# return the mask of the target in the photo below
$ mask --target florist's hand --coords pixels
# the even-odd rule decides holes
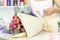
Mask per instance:
[[[53,12],[54,8],[48,8],[45,10],[45,14],[47,15],[51,15],[55,12]]]

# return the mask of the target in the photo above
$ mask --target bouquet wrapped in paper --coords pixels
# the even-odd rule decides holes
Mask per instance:
[[[26,37],[31,37],[39,33],[43,28],[43,22],[41,18],[40,20],[40,18],[29,15],[20,13],[17,13],[17,16],[13,16],[13,18],[11,22],[9,28],[10,33],[11,32],[13,36],[11,37],[23,37],[21,36]],[[16,19],[16,20],[15,21],[15,19]]]

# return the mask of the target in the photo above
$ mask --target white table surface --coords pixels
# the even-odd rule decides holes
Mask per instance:
[[[2,38],[8,40],[50,40],[50,37],[51,33],[42,31],[43,32],[41,32],[38,34],[30,38],[7,38],[6,36],[2,36],[5,34],[1,34],[1,31],[0,34],[0,38]]]

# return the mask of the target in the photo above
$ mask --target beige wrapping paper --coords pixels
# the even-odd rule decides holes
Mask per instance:
[[[56,14],[55,12],[55,14],[48,16],[47,15],[44,19],[44,30],[50,32],[58,32],[58,28],[59,30],[58,26],[58,22],[60,22],[60,14]]]
[[[43,24],[42,17],[40,20],[40,18],[29,15],[18,13],[17,12],[17,16],[20,18],[25,29],[27,34],[27,37],[31,37],[39,33],[43,28]],[[16,36],[17,37],[20,35]]]

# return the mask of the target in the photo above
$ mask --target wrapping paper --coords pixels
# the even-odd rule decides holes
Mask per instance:
[[[44,28],[46,31],[53,32],[59,32],[59,28],[60,29],[58,24],[60,21],[60,17],[59,19],[60,15],[60,14],[55,13],[55,14],[48,16],[45,17],[44,20],[45,21]]]

